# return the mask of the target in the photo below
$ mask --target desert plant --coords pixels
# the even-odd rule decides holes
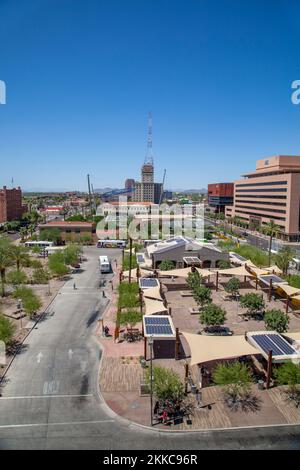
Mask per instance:
[[[217,327],[223,325],[226,319],[226,311],[217,305],[212,303],[211,303],[207,305],[203,308],[203,309],[199,316],[200,322],[208,327],[213,326]]]
[[[225,291],[233,295],[237,295],[239,291],[240,286],[240,282],[238,278],[233,277],[226,283],[225,287]]]
[[[171,369],[163,367],[153,367],[153,393],[157,399],[163,401],[168,400],[177,401],[182,399],[184,395],[184,389],[179,375]],[[146,381],[150,384],[150,372],[148,369],[146,372]]]
[[[252,315],[256,314],[260,312],[264,309],[265,305],[263,298],[263,296],[255,293],[248,293],[243,296],[241,296],[240,301],[241,306],[245,308],[247,308],[249,314]]]
[[[288,388],[286,392],[287,398],[293,402],[298,407],[300,403],[300,392],[299,388],[300,380],[300,364],[295,364],[291,362],[286,363],[281,365],[274,371],[274,375],[277,381],[281,385],[288,385]]]
[[[193,296],[197,304],[202,308],[206,305],[212,301],[211,294],[211,290],[208,288],[201,285],[200,285],[194,290],[193,295]]]
[[[278,332],[279,333],[283,333],[287,331],[289,323],[289,319],[288,315],[281,311],[282,310],[273,309],[265,312],[264,316],[264,320],[265,324],[267,330],[274,330]]]
[[[6,317],[4,315],[0,314],[0,340],[4,342],[6,346],[7,345],[12,341],[14,333],[16,328],[14,324]]]
[[[159,270],[164,271],[166,271],[174,269],[175,266],[173,261],[169,260],[164,260],[160,263],[159,268]]]
[[[223,387],[224,387],[225,396],[225,400],[228,406],[234,408],[240,404],[249,397],[250,387],[253,380],[252,375],[249,369],[245,364],[236,361],[232,363],[228,363],[218,364],[215,369],[213,373],[213,379],[214,383]]]
[[[28,282],[26,273],[24,271],[18,270],[12,270],[14,271],[10,271],[7,275],[7,282],[15,286],[23,284],[25,284]]]

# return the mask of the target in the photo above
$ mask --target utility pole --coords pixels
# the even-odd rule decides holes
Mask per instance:
[[[130,249],[129,266],[129,283],[131,283],[131,278],[132,262],[132,240],[131,236],[129,240],[130,244]]]
[[[92,213],[92,200],[91,191],[90,178],[89,174],[87,175],[88,185],[89,200],[90,210],[91,215]]]

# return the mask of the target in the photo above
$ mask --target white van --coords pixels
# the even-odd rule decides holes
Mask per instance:
[[[111,271],[111,266],[107,256],[99,256],[99,260],[100,272],[103,273],[110,273]]]

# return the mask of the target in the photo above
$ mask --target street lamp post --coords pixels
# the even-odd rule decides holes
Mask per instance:
[[[50,279],[48,282],[48,294],[50,297],[51,293],[50,284]]]
[[[150,398],[151,416],[151,426],[153,426],[153,336],[151,335],[148,339],[148,343],[150,347]]]
[[[23,310],[22,299],[18,299],[19,308],[20,314],[20,327],[21,331],[23,329],[22,320],[22,314]]]

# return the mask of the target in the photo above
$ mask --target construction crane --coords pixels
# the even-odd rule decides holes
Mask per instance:
[[[165,179],[166,173],[166,169],[164,169],[163,182],[162,180],[161,192],[159,201],[159,205],[161,204],[163,195],[163,191]]]

